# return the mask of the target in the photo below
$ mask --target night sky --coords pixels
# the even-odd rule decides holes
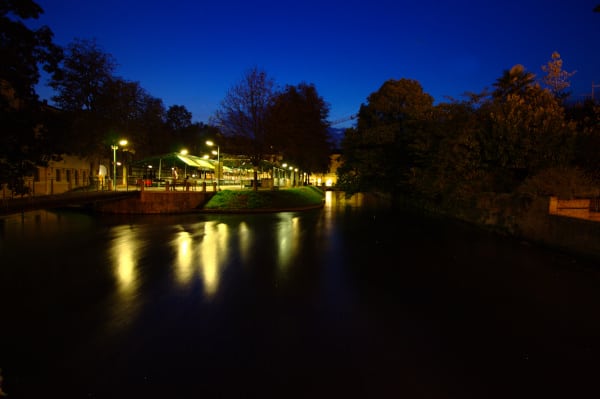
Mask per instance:
[[[330,120],[340,119],[356,113],[362,103],[388,79],[408,78],[417,80],[436,102],[447,101],[446,97],[460,98],[464,92],[481,92],[515,64],[523,64],[527,70],[541,76],[541,66],[549,61],[554,50],[560,52],[566,71],[577,71],[572,80],[573,98],[591,94],[593,81],[600,85],[600,14],[592,11],[600,0],[443,1],[326,1],[244,1],[150,0],[138,1],[116,0],[36,0],[45,12],[33,26],[48,25],[55,34],[55,44],[66,45],[75,38],[95,39],[104,51],[113,55],[119,65],[116,74],[127,80],[138,81],[150,94],[163,100],[166,107],[182,104],[193,113],[195,121],[207,122],[231,86],[239,82],[244,72],[255,66],[263,69],[279,84],[314,83],[319,93],[331,105]],[[42,79],[38,92],[42,98],[49,99],[52,93],[45,85],[47,79]],[[600,86],[594,95],[600,98]]]

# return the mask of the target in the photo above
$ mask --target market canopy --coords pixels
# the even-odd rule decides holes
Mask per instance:
[[[208,160],[195,156],[187,154],[185,155],[176,153],[177,158],[189,166],[196,167],[205,170],[214,170],[216,166]]]
[[[182,163],[188,166],[197,168],[203,170],[207,170],[214,171],[216,168],[216,160],[210,160],[200,157],[188,154],[183,154],[175,152],[146,158],[136,163],[139,164],[150,164],[155,163],[162,164],[166,163],[172,165]],[[222,169],[227,172],[231,172],[232,169],[222,165]]]
[[[184,164],[188,166],[195,167],[204,170],[215,170],[216,166],[211,161],[195,156],[187,154],[186,155],[174,152],[174,153],[163,154],[146,158],[134,163],[139,164],[156,164],[169,166],[170,165]]]

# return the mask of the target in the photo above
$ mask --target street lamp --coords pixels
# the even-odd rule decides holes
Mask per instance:
[[[206,140],[206,145],[211,146],[216,146],[217,148],[217,154],[216,152],[217,158],[217,170],[216,174],[217,180],[217,190],[221,189],[220,188],[219,186],[220,174],[220,146],[216,144],[212,141],[208,140],[207,142]]]
[[[187,177],[187,164],[188,163],[184,162],[184,178]],[[188,150],[186,149],[182,149],[180,152],[180,154],[184,156],[188,154]]]
[[[114,191],[117,191],[116,176],[116,151],[119,147],[118,145],[114,144],[110,146],[113,151],[113,179]],[[128,141],[124,139],[120,140],[118,144],[122,146],[126,146],[128,143]]]

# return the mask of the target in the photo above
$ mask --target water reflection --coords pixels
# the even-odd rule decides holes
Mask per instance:
[[[299,246],[299,218],[290,213],[283,213],[279,215],[279,220],[276,231],[278,247],[277,248],[277,263],[279,271],[285,271],[298,252]]]
[[[19,380],[11,379],[15,397],[43,397],[42,391],[63,389],[64,375],[70,376],[69,396],[112,397],[137,392],[137,396],[192,397],[202,388],[210,396],[236,397],[267,392],[264,397],[285,391],[287,386],[314,387],[297,396],[318,397],[323,383],[325,394],[351,396],[358,380],[364,385],[363,397],[374,387],[382,387],[371,396],[383,396],[397,388],[398,371],[408,370],[407,385],[417,381],[425,386],[434,380],[441,385],[440,392],[409,392],[406,397],[424,396],[443,397],[437,393],[455,392],[457,397],[490,397],[470,389],[474,383],[496,390],[508,369],[512,381],[529,381],[535,371],[531,392],[537,392],[550,381],[565,381],[565,392],[583,381],[593,381],[594,361],[599,357],[597,310],[599,306],[597,265],[564,257],[457,225],[395,212],[373,212],[339,204],[331,214],[321,210],[262,215],[196,215],[137,218],[84,217],[66,213],[61,219],[43,215],[23,223],[6,217],[0,225],[4,230],[0,252],[0,303],[4,303],[0,332],[0,352],[7,367],[19,371],[23,395],[17,391]],[[316,364],[337,372],[314,379],[309,367]],[[565,380],[561,366],[579,364]],[[31,239],[23,240],[23,231],[31,232]]]
[[[45,211],[33,211],[20,214],[14,214],[0,217],[0,237],[3,242],[5,238],[18,241],[39,239],[40,237],[44,237],[60,235],[67,233],[76,232],[89,227],[90,220],[84,216],[75,214],[69,214],[67,218],[61,213]]]
[[[251,232],[246,222],[242,221],[238,227],[239,252],[239,254],[241,259],[244,264],[248,263],[250,260],[250,254],[252,242],[251,238],[252,236]]]
[[[206,298],[211,298],[217,291],[222,264],[226,255],[227,251],[226,245],[228,232],[228,226],[223,223],[219,223],[212,221],[205,224],[205,234],[204,239],[199,249],[201,262],[200,265],[204,284],[205,294]]]
[[[117,297],[120,306],[114,308],[115,318],[119,325],[129,322],[138,311],[140,306],[138,299],[139,279],[138,261],[141,255],[142,241],[139,236],[138,229],[133,227],[124,225],[113,227],[111,232],[113,237],[110,243],[110,257],[112,261],[112,268],[118,288],[117,293]]]
[[[182,231],[177,233],[173,243],[176,249],[175,272],[177,282],[185,286],[190,282],[193,274],[193,243],[191,234],[187,231]]]
[[[205,298],[210,299],[217,293],[221,274],[228,260],[229,253],[228,242],[230,238],[230,229],[227,224],[216,221],[208,221],[190,226],[185,230],[178,232],[172,242],[175,253],[174,265],[176,280],[180,287],[189,286],[196,278],[201,280],[204,290]]]

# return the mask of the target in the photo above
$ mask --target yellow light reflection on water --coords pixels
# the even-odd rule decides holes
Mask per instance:
[[[188,285],[195,279],[201,279],[204,288],[205,298],[210,299],[217,293],[221,275],[228,253],[227,243],[230,235],[229,228],[226,224],[214,221],[208,221],[186,227],[186,229],[177,233],[171,243],[175,252],[174,267],[174,272],[177,283],[183,287]]]
[[[218,289],[220,277],[227,253],[227,244],[229,233],[229,227],[225,224],[212,221],[205,224],[205,235],[199,248],[199,252],[201,273],[204,285],[205,294],[208,299],[212,298],[216,293]]]
[[[249,260],[251,247],[251,234],[250,230],[248,226],[245,222],[241,222],[238,228],[239,248],[240,257],[245,265]]]
[[[119,287],[121,293],[125,295],[132,295],[137,288],[138,279],[136,267],[137,265],[139,241],[137,237],[136,230],[126,226],[114,227],[114,238],[112,242],[111,250],[113,262],[113,268]]]
[[[116,306],[111,307],[113,315],[112,321],[114,329],[119,329],[128,324],[137,312],[139,308],[138,294],[139,282],[138,260],[142,251],[142,245],[138,235],[137,229],[126,226],[113,227],[113,237],[110,248],[112,263],[112,268],[118,287],[116,299]]]
[[[284,271],[289,265],[290,261],[294,258],[298,251],[299,227],[299,217],[294,217],[289,213],[285,213],[280,215],[281,220],[279,221],[277,230],[278,252],[277,254],[278,258],[278,266],[280,271]]]
[[[189,283],[193,275],[193,247],[192,238],[189,232],[185,231],[177,233],[175,240],[176,253],[175,272],[176,278],[179,283],[184,285]]]

